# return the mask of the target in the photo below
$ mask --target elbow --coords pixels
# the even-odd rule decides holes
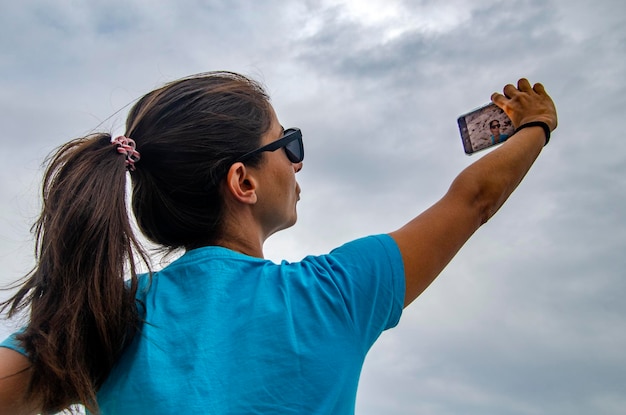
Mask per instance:
[[[474,218],[477,228],[486,223],[495,215],[502,203],[498,193],[492,191],[493,187],[488,185],[484,180],[470,180],[457,181],[453,182],[448,193],[457,199],[461,205],[465,207],[466,212]]]
[[[488,188],[481,188],[473,197],[472,208],[475,212],[481,226],[486,223],[495,215],[502,203],[498,195],[488,191]]]
[[[483,206],[478,209],[479,226],[481,226],[488,222],[495,214],[497,210],[498,209],[494,209],[491,205],[487,206]]]

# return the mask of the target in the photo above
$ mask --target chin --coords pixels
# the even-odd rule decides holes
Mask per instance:
[[[297,215],[294,215],[293,219],[286,225],[285,229],[289,228],[293,226],[297,223]]]
[[[297,221],[297,215],[293,214],[295,215],[289,220],[285,222],[282,226],[278,227],[275,231],[271,232],[270,236],[271,235],[274,234],[283,230],[285,230],[295,225]]]

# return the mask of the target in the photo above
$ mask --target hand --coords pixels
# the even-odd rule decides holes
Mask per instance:
[[[492,94],[491,99],[493,103],[502,108],[512,121],[516,128],[520,125],[535,121],[543,121],[549,126],[551,131],[555,129],[558,123],[555,105],[541,83],[537,83],[532,87],[527,79],[523,78],[518,81],[517,88],[510,84],[506,85],[503,90],[504,95],[497,93]]]

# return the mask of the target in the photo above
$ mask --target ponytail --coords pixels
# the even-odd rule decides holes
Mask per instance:
[[[44,413],[61,411],[76,403],[83,403],[91,412],[98,413],[96,394],[123,350],[138,329],[140,319],[135,300],[137,285],[135,254],[148,266],[148,258],[133,233],[126,205],[126,181],[127,161],[111,143],[111,136],[107,134],[95,134],[68,142],[51,156],[43,181],[43,204],[42,213],[33,227],[36,240],[36,266],[25,278],[25,282],[14,296],[0,305],[11,317],[24,309],[30,309],[29,323],[17,338],[25,350],[32,364],[32,376],[27,399],[41,403]],[[128,273],[131,281],[125,282]]]

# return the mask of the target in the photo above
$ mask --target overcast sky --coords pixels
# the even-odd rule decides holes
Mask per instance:
[[[30,227],[37,214],[42,159],[57,146],[96,128],[121,135],[128,104],[162,83],[197,72],[225,69],[249,74],[266,85],[282,125],[302,128],[306,149],[304,168],[298,175],[302,190],[298,225],[268,240],[265,256],[276,261],[324,253],[342,243],[361,236],[395,230],[441,197],[457,173],[482,155],[465,156],[456,125],[457,116],[489,101],[490,94],[523,76],[544,84],[559,109],[559,126],[531,172],[500,212],[474,236],[435,282],[405,311],[398,327],[384,333],[369,354],[362,375],[357,405],[358,414],[529,414],[623,414],[626,407],[626,144],[623,133],[626,110],[626,4],[621,0],[394,1],[390,0],[228,1],[174,0],[1,1],[0,8],[0,257],[0,283],[7,284],[27,272],[33,264]],[[12,322],[0,322],[0,338],[12,331]]]

